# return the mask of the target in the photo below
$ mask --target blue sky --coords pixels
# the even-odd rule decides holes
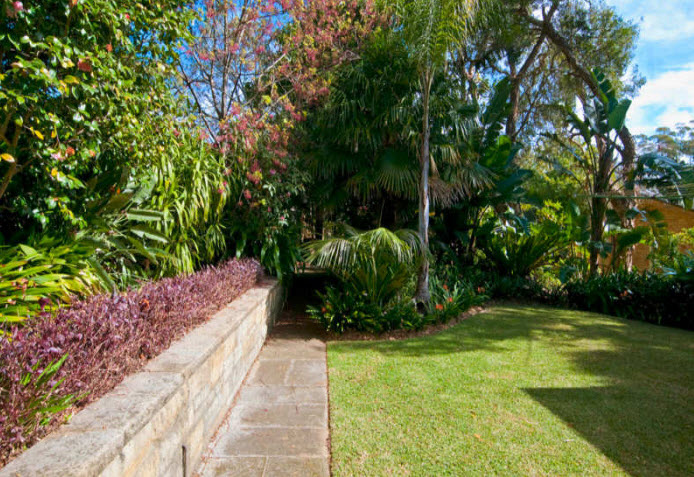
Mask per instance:
[[[614,6],[623,17],[636,21],[640,26],[640,36],[635,61],[647,82],[635,99],[628,120],[628,125],[634,133],[652,134],[657,127],[662,126],[674,127],[678,123],[694,121],[694,0],[607,0],[608,4]]]

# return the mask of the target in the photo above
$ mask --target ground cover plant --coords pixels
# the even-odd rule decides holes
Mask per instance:
[[[64,421],[73,412],[108,392],[126,376],[138,370],[147,361],[168,348],[171,343],[196,326],[210,318],[213,313],[254,285],[259,276],[260,266],[255,260],[232,260],[217,267],[207,267],[192,275],[160,280],[124,294],[96,295],[42,319],[0,338],[0,428],[0,460],[2,464]]]
[[[583,312],[532,306],[495,306],[485,313],[478,314],[440,334],[400,341],[330,342],[328,348],[329,363],[332,469],[335,476],[360,475],[655,475],[684,476],[693,474],[694,427],[694,352],[691,332]]]

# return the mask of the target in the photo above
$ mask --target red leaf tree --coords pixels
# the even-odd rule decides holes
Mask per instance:
[[[206,0],[199,8],[199,19],[191,26],[195,41],[188,45],[180,65],[184,85],[198,111],[201,121],[222,149],[249,157],[255,152],[261,134],[271,141],[281,160],[287,139],[287,132],[293,123],[302,119],[304,109],[328,94],[331,72],[336,66],[357,57],[360,45],[385,18],[375,13],[371,0],[355,0],[346,2],[342,0],[284,0],[274,1],[252,0]]]

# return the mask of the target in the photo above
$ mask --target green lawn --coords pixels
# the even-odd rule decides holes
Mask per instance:
[[[420,476],[460,475],[597,475],[694,476],[694,333],[587,313],[528,306],[498,306],[437,335],[403,341],[357,342],[331,342],[329,348],[332,467],[335,476],[415,475]]]

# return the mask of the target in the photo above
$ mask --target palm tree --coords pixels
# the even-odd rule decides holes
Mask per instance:
[[[353,197],[363,203],[374,200],[415,200],[417,195],[417,155],[410,138],[415,134],[414,124],[417,114],[413,109],[416,71],[403,43],[395,35],[385,32],[374,37],[359,59],[336,72],[328,102],[312,115],[307,123],[311,133],[313,147],[307,154],[309,166],[317,180],[316,192],[324,209],[339,210],[347,199]]]
[[[431,115],[432,88],[437,73],[446,69],[449,53],[466,40],[471,25],[482,0],[397,0],[392,7],[398,23],[396,30],[401,33],[416,65],[418,77],[418,98],[421,103],[421,127],[418,139],[419,145],[418,232],[424,246],[428,249],[430,203],[429,180],[431,168]],[[429,262],[425,258],[420,265],[415,300],[425,303],[429,301]]]
[[[308,243],[304,247],[306,262],[321,268],[329,270],[354,292],[365,295],[372,303],[383,306],[399,294],[412,275],[413,269],[422,258],[424,251],[418,236],[414,231],[405,229],[396,231],[380,228],[363,232],[346,225],[341,225],[338,236]]]
[[[418,236],[428,250],[430,203],[451,204],[492,186],[494,173],[479,164],[479,156],[470,152],[470,141],[495,142],[499,133],[493,120],[480,125],[478,105],[468,104],[460,93],[457,78],[447,66],[448,53],[465,40],[471,20],[479,1],[464,1],[402,1],[389,7],[397,24],[377,35],[358,61],[337,72],[328,104],[308,121],[315,146],[309,155],[322,197],[320,203],[335,205],[334,200],[355,196],[364,202],[377,197],[384,201],[389,198],[418,202]],[[418,271],[417,301],[428,302],[428,261],[425,256]],[[484,138],[469,138],[471,132],[484,130]]]

